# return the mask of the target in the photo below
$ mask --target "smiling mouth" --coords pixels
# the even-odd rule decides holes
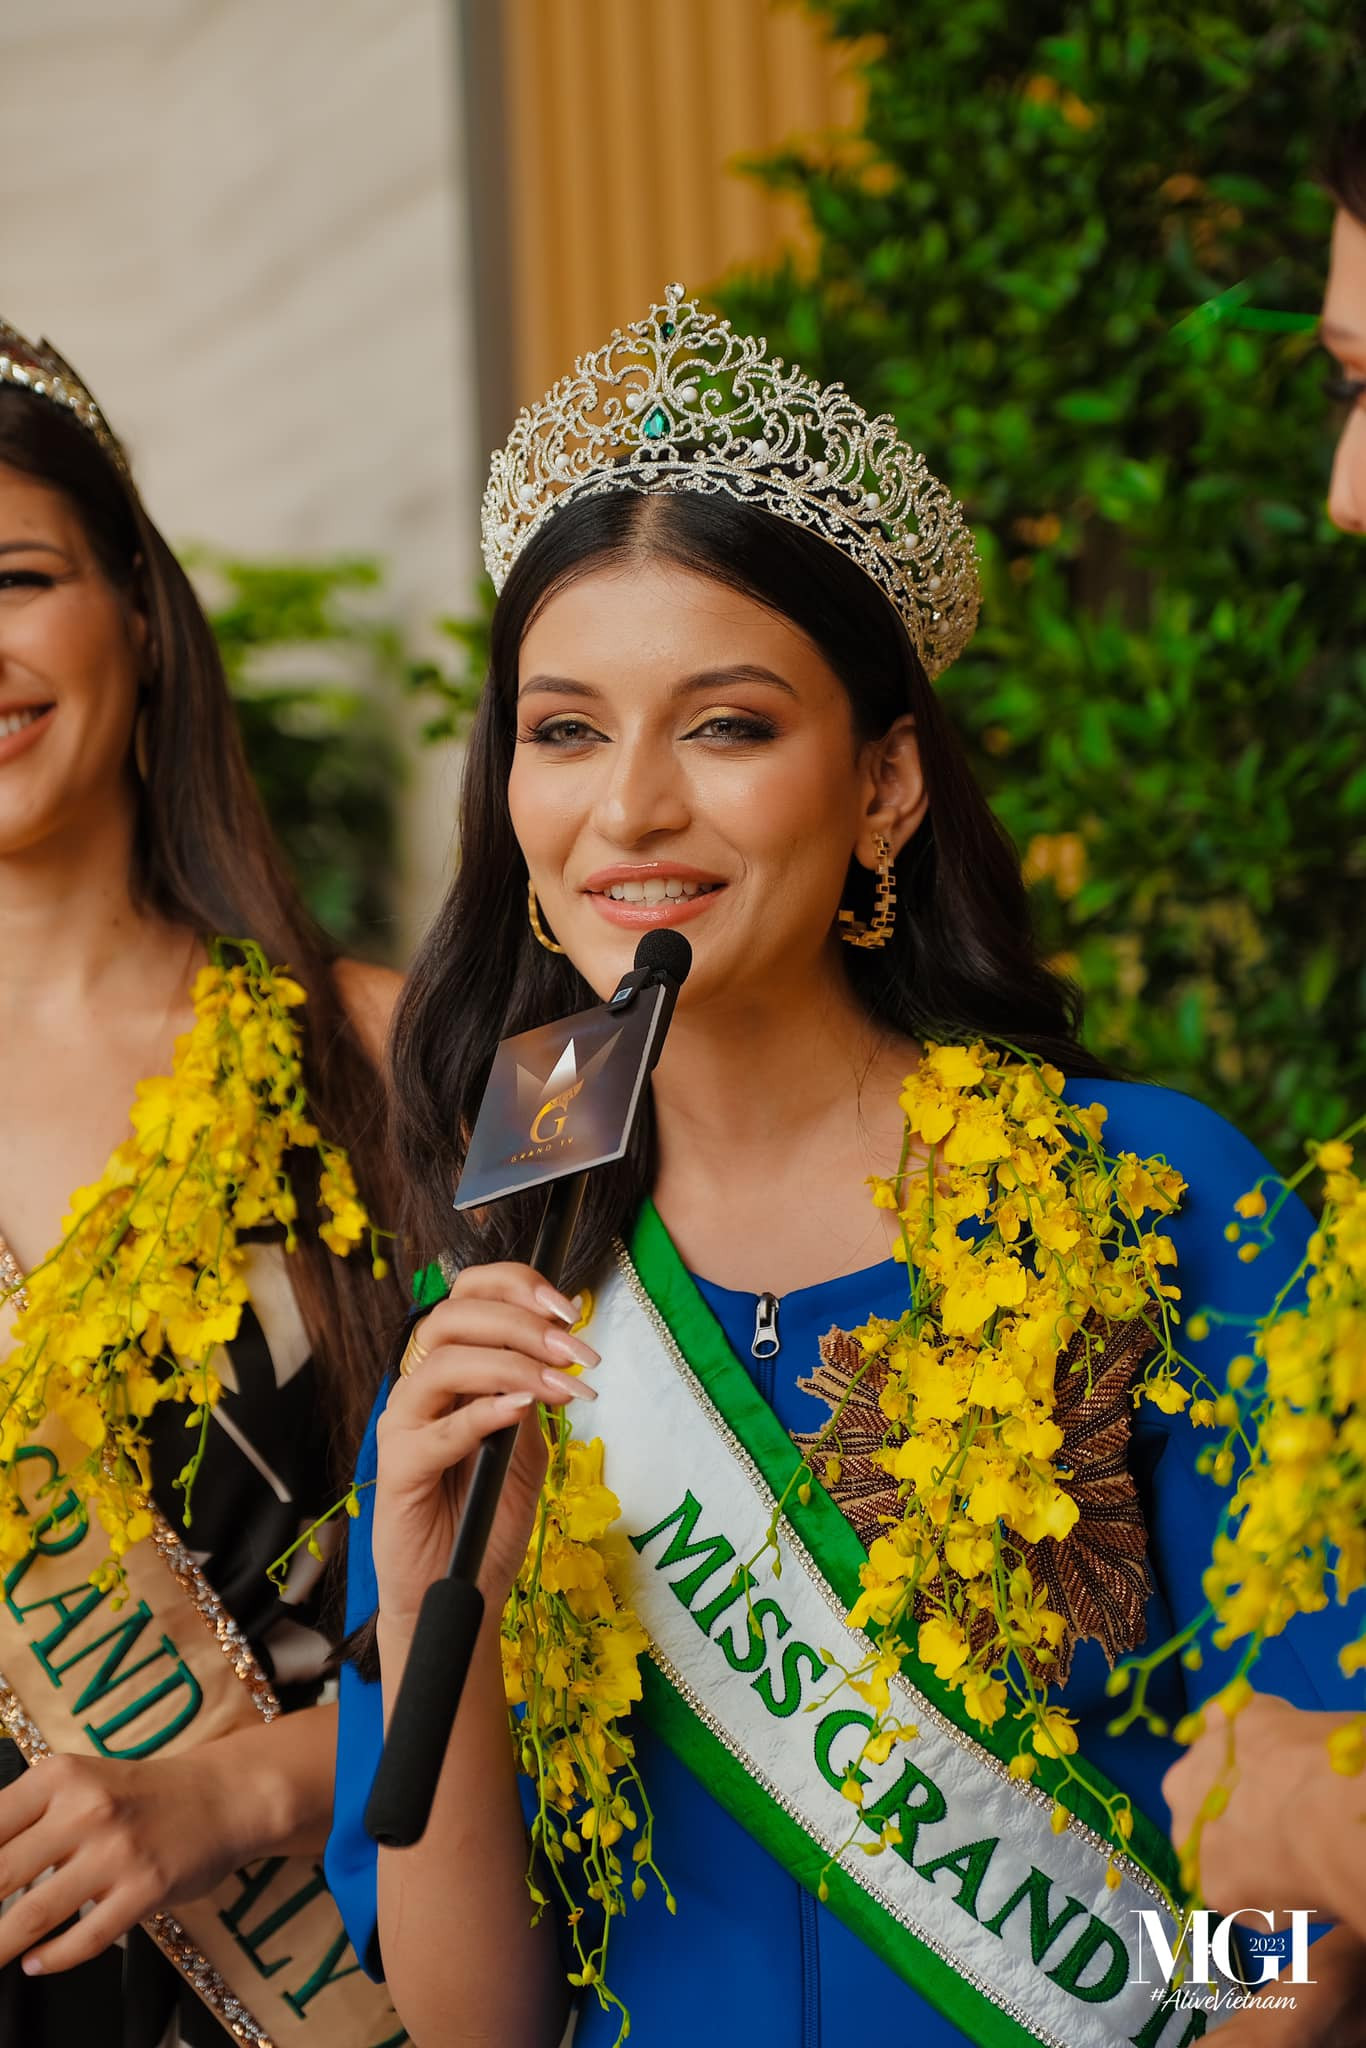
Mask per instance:
[[[53,705],[42,705],[24,709],[0,716],[0,739],[11,736],[25,729],[52,709]]]
[[[639,881],[616,882],[604,889],[586,892],[609,898],[614,901],[649,904],[659,904],[669,901],[686,900],[713,893],[725,885],[720,883],[702,883],[682,880],[675,877],[663,878],[652,877]]]

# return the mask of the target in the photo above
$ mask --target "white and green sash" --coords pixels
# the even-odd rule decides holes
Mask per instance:
[[[835,1686],[821,1650],[853,1669],[872,1644],[845,1623],[865,1553],[849,1523],[818,1485],[805,1505],[793,1494],[778,1530],[780,1561],[764,1546],[775,1506],[797,1467],[795,1447],[731,1350],[650,1206],[596,1297],[585,1335],[603,1357],[592,1380],[599,1399],[569,1406],[575,1433],[605,1441],[605,1480],[620,1499],[628,1560],[623,1591],[651,1638],[643,1707],[651,1726],[731,1813],[809,1891],[826,1875],[829,1905],[853,1931],[981,2048],[1043,2041],[1057,2048],[1183,2048],[1205,2030],[1205,2015],[1164,2005],[1150,1940],[1140,1949],[1140,1911],[1160,1912],[1173,1949],[1178,1932],[1149,1876],[1122,1854],[1118,1890],[1106,1885],[1112,1853],[1093,1794],[1066,1785],[1071,1823],[1058,1835],[1049,1824],[1061,1769],[1043,1762],[1034,1782],[1012,1779],[1005,1768],[1019,1736],[1010,1723],[968,1734],[957,1697],[914,1659],[892,1686],[896,1717],[921,1731],[880,1766],[865,1766],[864,1821],[840,1789],[873,1723],[858,1697]],[[1169,1843],[1137,1812],[1133,1842],[1152,1868],[1175,1875]],[[867,1856],[854,1845],[831,1867],[854,1827],[874,1836],[890,1820],[902,1830],[899,1847]],[[1098,1794],[1112,1790],[1089,1765],[1083,1775]]]

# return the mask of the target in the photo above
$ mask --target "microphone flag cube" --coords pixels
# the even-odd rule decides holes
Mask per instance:
[[[504,1039],[497,1049],[453,1205],[458,1211],[470,1208],[621,1158],[627,1149],[639,1099],[653,1062],[670,992],[659,984],[639,989],[627,1007],[614,1010],[605,1004]]]

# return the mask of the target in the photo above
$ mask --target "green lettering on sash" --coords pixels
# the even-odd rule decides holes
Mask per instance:
[[[736,1647],[733,1636],[724,1633],[716,1638],[728,1663],[735,1672],[746,1673],[757,1671],[764,1664],[769,1648],[765,1626],[770,1616],[775,1618],[775,1636],[779,1640],[789,1632],[792,1623],[773,1600],[764,1597],[747,1612],[748,1648],[742,1652]]]
[[[1130,2038],[1133,2048],[1157,2048],[1168,2023],[1173,2017],[1181,2017],[1180,2009],[1164,2002],[1156,2006],[1138,2035]],[[1170,2048],[1190,2048],[1190,2044],[1204,2035],[1207,2030],[1207,2016],[1204,2011],[1198,2009],[1188,2016],[1189,2022],[1179,2041],[1170,2044]]]
[[[1050,1918],[1051,1877],[1036,1868],[1031,1868],[1030,1876],[1011,1895],[993,1916],[982,1923],[985,1929],[1003,1938],[1004,1923],[1027,1897],[1030,1907],[1030,1941],[1034,1964],[1041,1965],[1047,1953],[1061,1932],[1076,1915],[1085,1911],[1081,1902],[1069,1896],[1056,1918]]]
[[[814,1741],[814,1755],[817,1768],[827,1783],[835,1790],[841,1790],[847,1774],[839,1771],[832,1765],[831,1752],[835,1739],[848,1727],[859,1726],[870,1735],[874,1732],[875,1724],[873,1718],[855,1709],[837,1709],[823,1717],[817,1725]],[[856,1782],[862,1785],[868,1782],[867,1772],[859,1770],[853,1773]]]
[[[1088,2002],[1105,2002],[1115,1997],[1129,1979],[1130,1957],[1121,1937],[1095,1916],[1089,1915],[1087,1926],[1073,1947],[1054,1969],[1047,1973],[1051,1980],[1076,1997]],[[1109,1949],[1110,1959],[1100,1979],[1088,1986],[1080,1982],[1082,1971],[1104,1947]]]
[[[251,1932],[242,1931],[242,1922],[246,1914],[268,1889],[285,1864],[284,1857],[268,1858],[254,1870],[251,1865],[238,1870],[237,1875],[243,1882],[243,1890],[232,1907],[220,1911],[219,1918],[262,1976],[267,1979],[294,1960],[287,1955],[270,1964],[261,1961],[259,1951],[263,1944],[301,1910],[326,1890],[325,1877],[315,1868],[311,1880],[271,1913]]]
[[[116,1687],[160,1660],[169,1644],[164,1637],[162,1645],[138,1662],[123,1669],[119,1667],[153,1616],[145,1601],[140,1601],[137,1609],[125,1620],[76,1651],[61,1666],[49,1666],[55,1679],[109,1643],[114,1645],[87,1683],[72,1712],[87,1712],[100,1705]],[[34,1649],[40,1656],[49,1649],[46,1641]]]
[[[783,1692],[775,1694],[772,1674],[765,1669],[755,1681],[753,1689],[769,1712],[777,1718],[789,1718],[801,1706],[802,1670],[804,1666],[813,1681],[820,1681],[827,1667],[818,1652],[801,1641],[786,1646],[782,1654],[780,1669],[783,1682]]]
[[[629,1539],[640,1554],[649,1543],[666,1531],[672,1531],[667,1547],[655,1566],[657,1571],[698,1556],[702,1561],[682,1578],[669,1582],[672,1590],[686,1608],[703,1585],[720,1568],[734,1561],[734,1547],[721,1535],[695,1544],[692,1539],[701,1508],[700,1504],[689,1490],[680,1506],[649,1531]]]
[[[6,1581],[7,1595],[17,1585],[35,1556],[56,1556],[75,1548],[84,1538],[88,1530],[88,1514],[73,1491],[68,1491],[60,1501],[43,1515],[35,1525],[30,1555],[13,1568]],[[14,1462],[17,1477],[18,1467],[28,1459],[37,1458],[47,1465],[47,1476],[39,1481],[38,1492],[60,1477],[57,1457],[46,1445],[25,1445],[17,1451]],[[72,1525],[65,1535],[55,1537],[51,1533],[70,1521]]]
[[[235,1873],[242,1882],[243,1889],[232,1907],[221,1910],[219,1916],[221,1923],[235,1935],[244,1915],[269,1887],[286,1861],[283,1857],[266,1858],[254,1869],[250,1865],[239,1868]]]
[[[723,1590],[700,1608],[690,1609],[691,1616],[705,1635],[709,1635],[717,1620],[737,1601],[748,1596],[755,1583],[754,1576],[747,1567],[741,1566]]]
[[[342,1932],[336,1939],[311,1977],[295,1992],[284,1992],[285,2000],[301,2019],[305,2016],[305,2008],[318,1993],[330,1984],[337,1983],[358,1972],[361,1966],[355,1960],[345,1969],[335,1971],[335,1965],[349,1949],[348,1937]]]
[[[931,1825],[945,1817],[947,1809],[943,1794],[932,1780],[908,1761],[903,1766],[900,1776],[872,1808],[864,1808],[864,1820],[877,1832],[891,1821],[900,1827],[902,1839],[896,1845],[896,1853],[914,1867],[913,1855],[919,1828],[923,1825]]]
[[[984,1838],[916,1866],[919,1874],[934,1883],[940,1870],[952,1872],[959,1880],[955,1895],[956,1903],[975,1917],[979,1890],[999,1842],[999,1838]]]
[[[198,1712],[203,1696],[197,1681],[179,1656],[172,1641],[164,1635],[161,1639],[161,1651],[143,1662],[150,1663],[163,1653],[174,1661],[175,1670],[159,1684],[124,1708],[97,1728],[87,1721],[85,1730],[101,1754],[107,1757],[134,1760],[152,1753],[168,1744]],[[116,1749],[108,1739],[144,1716],[150,1709],[182,1688],[186,1691],[187,1699],[172,1721],[134,1743]]]
[[[48,1466],[47,1479],[39,1482],[39,1488],[58,1478],[58,1461],[56,1455],[49,1447],[39,1444],[27,1444],[18,1449],[15,1455],[14,1464],[16,1475],[20,1466],[30,1459],[38,1458]]]
[[[52,1608],[58,1617],[56,1625],[49,1634],[30,1645],[53,1685],[60,1685],[60,1679],[48,1660],[48,1651],[57,1648],[74,1627],[87,1618],[105,1597],[103,1591],[91,1585],[88,1580],[77,1586],[70,1587],[20,1607],[12,1598],[7,1602],[16,1618],[23,1621],[44,1608]],[[68,1601],[74,1601],[76,1605],[68,1607]]]

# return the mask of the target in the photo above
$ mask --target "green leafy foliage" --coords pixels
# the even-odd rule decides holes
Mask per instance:
[[[837,149],[791,150],[751,169],[804,204],[819,240],[814,262],[730,279],[717,296],[732,318],[823,379],[840,377],[871,410],[887,410],[965,502],[983,548],[985,603],[978,639],[939,686],[999,813],[1025,853],[1044,941],[1086,990],[1090,1041],[1117,1065],[1209,1099],[1290,1168],[1305,1136],[1338,1128],[1366,1086],[1366,557],[1322,512],[1333,428],[1312,335],[1238,323],[1243,309],[1312,314],[1321,294],[1332,208],[1311,174],[1329,122],[1363,100],[1358,0],[1228,0],[1182,9],[1144,0],[959,0],[945,9],[892,0],[829,0],[815,8],[839,40],[872,37],[864,131]],[[1216,319],[1197,310],[1228,293]]]
[[[359,559],[317,563],[251,563],[201,551],[187,558],[204,586],[208,612],[235,699],[250,764],[278,838],[311,911],[332,937],[348,951],[383,957],[390,939],[396,844],[396,798],[402,774],[395,734],[399,695],[413,668],[395,625],[374,613],[373,596],[382,581],[377,564]]]
[[[456,657],[453,669],[431,660],[410,664],[407,677],[408,688],[426,703],[427,716],[421,730],[421,738],[429,744],[463,737],[476,710],[490,664],[490,630],[495,594],[488,576],[482,574],[477,583],[474,613],[469,618],[447,617],[437,621],[439,631],[455,645]]]

